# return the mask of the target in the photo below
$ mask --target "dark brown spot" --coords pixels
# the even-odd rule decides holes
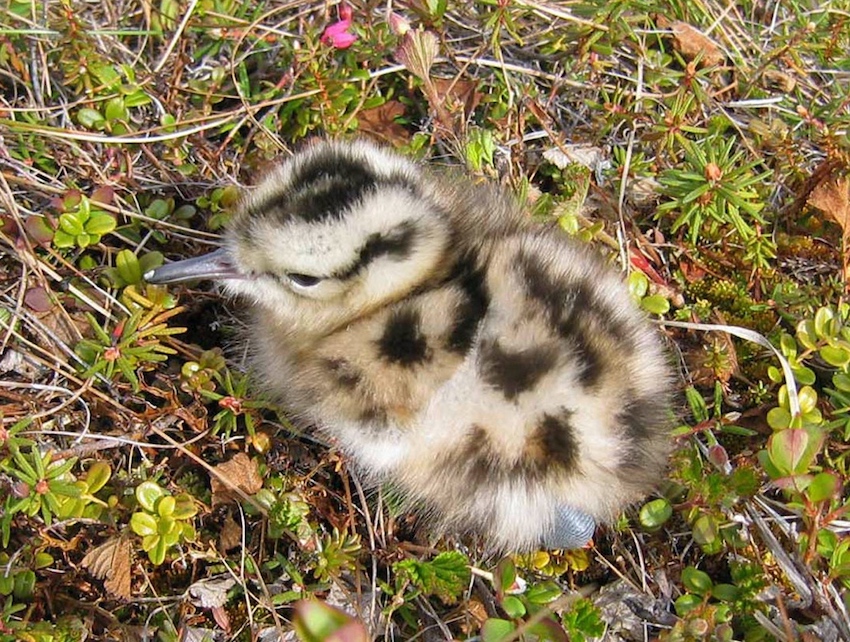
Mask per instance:
[[[592,342],[585,333],[577,332],[571,339],[573,347],[571,356],[576,360],[579,371],[578,375],[580,384],[586,388],[592,388],[598,383],[600,378],[604,371],[604,362],[602,354],[595,347]]]
[[[530,299],[537,302],[544,310],[552,328],[557,330],[562,323],[568,299],[567,290],[564,284],[552,278],[544,267],[539,258],[523,252],[518,255],[516,264]]]
[[[621,410],[617,413],[616,420],[623,428],[626,437],[635,442],[641,442],[650,439],[670,425],[669,408],[669,399],[662,394],[657,397],[629,398]]]
[[[529,438],[523,453],[522,464],[529,474],[543,475],[555,470],[571,471],[577,468],[579,450],[579,446],[574,428],[570,422],[574,411],[562,407],[556,414],[544,414],[535,430]]]
[[[497,485],[506,480],[511,471],[510,466],[502,459],[494,448],[486,429],[479,425],[472,425],[459,448],[445,456],[438,466],[442,473],[450,478],[462,480],[460,484],[453,486],[469,497],[481,492],[482,488],[492,489]]]
[[[482,341],[478,358],[478,370],[485,382],[503,393],[506,399],[513,401],[522,393],[531,389],[555,365],[557,354],[548,346],[538,346],[516,351],[509,351],[502,348],[497,339]]]
[[[331,375],[340,387],[347,390],[354,390],[360,381],[362,376],[358,369],[352,365],[349,361],[339,358],[326,359],[324,363]]]
[[[570,422],[573,412],[565,407],[551,414],[544,414],[529,437],[521,454],[518,458],[507,457],[496,450],[486,429],[479,425],[472,425],[459,448],[445,457],[439,466],[443,474],[462,479],[461,488],[471,496],[486,487],[491,490],[495,485],[507,483],[511,484],[538,483],[548,476],[573,474],[577,472],[579,447],[573,426]]]
[[[382,427],[387,425],[388,421],[388,415],[386,409],[375,406],[369,406],[360,413],[359,420],[362,422],[369,424],[378,425]]]
[[[263,211],[276,210],[283,220],[295,218],[308,222],[320,222],[331,218],[340,219],[351,206],[362,199],[366,193],[375,190],[377,178],[363,162],[341,156],[335,149],[326,152],[315,156],[296,169],[289,189],[284,190],[262,205]]]
[[[352,265],[335,274],[334,277],[343,280],[347,279],[356,274],[376,259],[382,256],[389,256],[401,260],[410,256],[413,246],[416,233],[415,225],[408,220],[389,231],[381,234],[375,233],[370,235],[363,246],[359,249],[357,257]]]
[[[388,362],[410,368],[430,360],[431,352],[428,346],[427,339],[421,331],[421,319],[419,311],[407,306],[395,310],[391,313],[378,344],[379,355]]]
[[[483,270],[477,268],[469,258],[458,263],[450,276],[449,281],[455,282],[460,286],[463,296],[463,300],[456,308],[447,342],[447,347],[450,351],[464,355],[469,349],[481,322],[487,311],[489,304],[489,297],[484,280]]]
[[[574,357],[579,361],[581,385],[592,388],[598,381],[605,369],[606,353],[601,346],[612,345],[625,356],[634,350],[634,340],[630,331],[631,323],[623,314],[595,294],[592,285],[585,281],[568,282],[555,279],[545,268],[539,258],[523,253],[518,258],[517,263],[529,297],[540,305],[553,332],[571,345]],[[605,269],[600,261],[599,269]]]
[[[668,431],[672,428],[673,418],[670,408],[670,400],[664,392],[652,397],[635,398],[632,391],[627,391],[624,395],[626,402],[617,414],[616,419],[622,430],[621,438],[623,442],[617,472],[618,476],[626,482],[637,485],[656,484],[665,461],[667,449],[665,445]]]

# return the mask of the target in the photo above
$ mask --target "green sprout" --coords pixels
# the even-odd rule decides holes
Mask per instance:
[[[89,366],[84,375],[90,377],[100,374],[109,379],[119,373],[132,385],[134,391],[140,390],[140,383],[137,371],[167,359],[168,355],[176,354],[175,350],[160,343],[160,339],[184,332],[186,328],[178,327],[168,327],[166,322],[171,318],[183,310],[179,307],[163,311],[160,306],[156,305],[150,309],[139,308],[133,311],[130,316],[121,321],[109,333],[90,313],[85,314],[95,334],[95,339],[85,339],[78,343],[75,351]]]
[[[673,233],[684,227],[689,241],[694,245],[704,235],[714,236],[723,229],[731,226],[737,233],[741,241],[749,241],[756,236],[756,225],[766,223],[760,212],[765,207],[753,185],[763,183],[770,175],[770,171],[758,174],[754,171],[759,162],[741,163],[745,150],[733,151],[738,145],[738,141],[733,137],[724,138],[716,134],[697,143],[689,140],[680,135],[678,139],[684,151],[685,162],[683,167],[663,171],[658,177],[662,193],[670,199],[657,208],[657,217],[670,212],[679,213],[672,227]]]
[[[53,246],[62,249],[76,247],[83,249],[99,242],[102,236],[113,231],[117,224],[113,215],[98,208],[97,205],[106,202],[95,197],[90,198],[73,190],[60,201],[60,208],[64,212],[59,216],[58,225],[53,238]]]
[[[168,552],[174,547],[186,541],[192,541],[195,537],[195,530],[190,520],[197,514],[198,508],[192,497],[184,492],[174,497],[155,482],[147,481],[136,487],[135,496],[142,510],[131,515],[130,525],[133,532],[142,537],[142,548],[155,566],[163,563]]]
[[[82,492],[69,476],[69,472],[77,462],[77,458],[61,459],[54,460],[51,452],[41,453],[36,447],[32,447],[28,455],[19,450],[12,453],[11,459],[0,462],[0,470],[15,479],[11,492],[6,499],[4,514],[1,523],[3,548],[9,544],[11,521],[16,514],[22,513],[30,518],[40,514],[47,527],[52,524],[54,517],[61,513],[63,502],[80,497]]]

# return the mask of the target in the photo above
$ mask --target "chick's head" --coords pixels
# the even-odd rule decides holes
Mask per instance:
[[[228,227],[224,249],[214,254],[217,267],[196,268],[193,278],[218,278],[227,293],[245,298],[281,330],[299,336],[322,335],[404,296],[439,273],[445,262],[441,260],[449,248],[450,230],[438,205],[430,198],[417,165],[363,141],[343,144],[324,140],[277,166],[244,198]],[[179,263],[154,272],[162,283],[185,278],[168,278]]]

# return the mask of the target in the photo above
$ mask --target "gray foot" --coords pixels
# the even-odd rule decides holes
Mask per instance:
[[[570,549],[581,548],[590,541],[594,533],[596,526],[594,518],[582,511],[569,506],[562,506],[557,509],[557,513],[550,532],[543,537],[543,546],[552,549]]]

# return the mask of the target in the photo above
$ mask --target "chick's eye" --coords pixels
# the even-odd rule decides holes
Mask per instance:
[[[290,273],[286,275],[292,283],[301,287],[311,287],[317,285],[321,280],[319,277],[297,273]]]

